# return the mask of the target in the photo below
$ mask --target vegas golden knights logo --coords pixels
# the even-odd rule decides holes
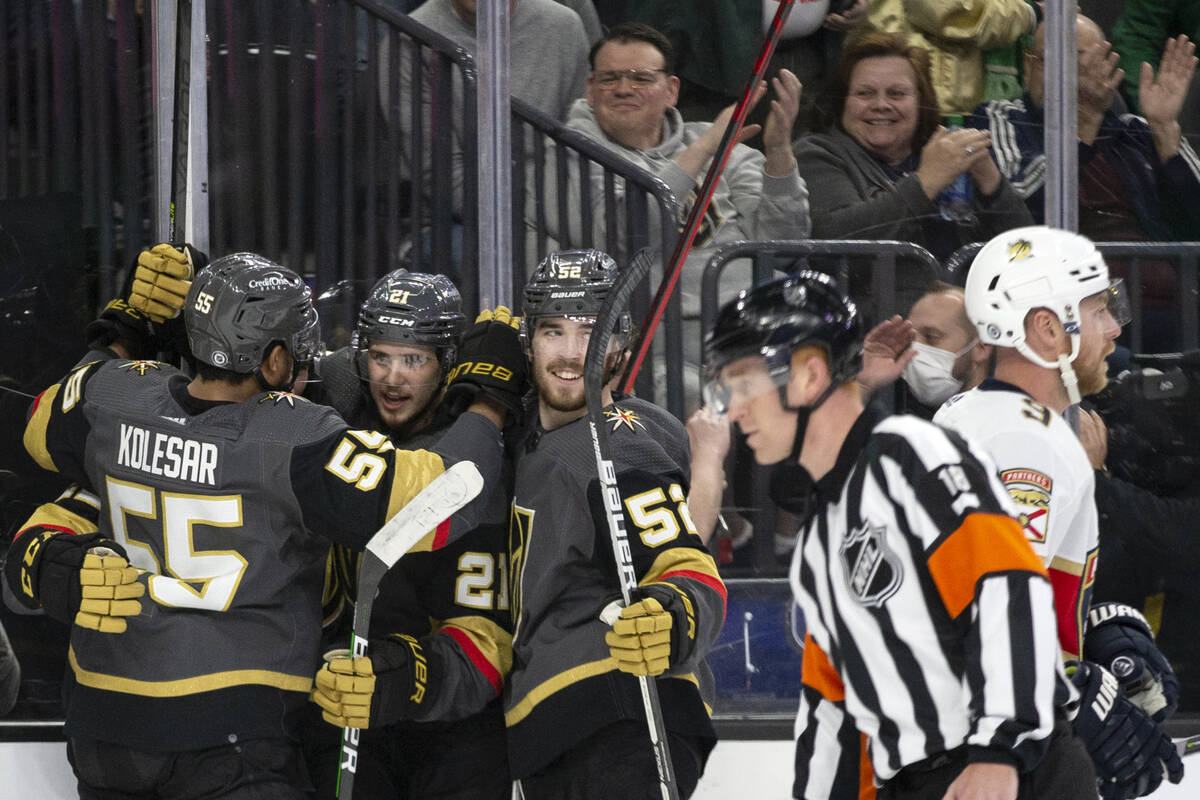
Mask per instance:
[[[698,228],[693,244],[697,248],[703,247],[711,238],[715,231],[719,228],[723,221],[723,217],[719,210],[715,196],[708,206]],[[693,189],[689,194],[685,203],[680,206],[677,222],[681,234],[692,207],[698,198],[697,191]]]
[[[1032,246],[1031,242],[1026,239],[1019,239],[1010,243],[1008,247],[1008,260],[1011,262],[1023,260],[1031,256]]]

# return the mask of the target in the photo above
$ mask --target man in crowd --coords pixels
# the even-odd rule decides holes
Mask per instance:
[[[538,405],[518,454],[510,533],[511,595],[514,622],[513,665],[505,700],[510,766],[528,800],[662,797],[637,676],[655,679],[680,796],[687,798],[695,787],[715,738],[700,690],[704,657],[724,621],[725,589],[715,565],[697,535],[688,510],[688,439],[682,423],[657,406],[633,397],[614,398],[606,386],[603,397],[616,480],[623,503],[632,565],[639,585],[612,628],[600,619],[602,611],[621,594],[592,443],[585,418],[584,357],[595,319],[618,273],[614,260],[597,250],[551,252],[541,263],[524,290],[522,330]],[[628,317],[606,354],[605,375],[612,381],[624,359]]]
[[[1052,584],[1010,513],[1013,507],[987,456],[958,437],[910,416],[884,418],[866,408],[857,382],[863,335],[857,308],[825,274],[807,271],[748,290],[722,308],[706,342],[706,361],[714,372],[708,394],[744,432],[759,464],[775,464],[770,496],[780,506],[809,512],[792,559],[790,581],[806,622],[794,797],[854,799],[871,786],[859,734],[865,735],[881,798],[1032,797],[1095,798],[1088,754],[1055,713],[1068,694],[1053,628],[1043,623],[1053,610]]]
[[[184,323],[198,372],[193,379],[160,362],[91,359],[39,397],[26,430],[25,446],[41,465],[98,491],[99,530],[67,525],[33,525],[20,532],[10,548],[5,575],[22,602],[72,626],[66,732],[81,793],[228,793],[252,785],[277,797],[304,797],[309,783],[294,738],[319,655],[321,585],[328,547],[328,537],[360,550],[374,530],[448,464],[468,457],[493,482],[500,472],[503,406],[481,393],[432,451],[398,451],[383,435],[351,430],[332,412],[287,392],[319,343],[319,329],[309,290],[295,272],[244,252],[225,257],[198,274],[187,293]],[[447,539],[479,526],[481,504],[475,502],[453,519]],[[112,719],[139,719],[139,725],[112,725]],[[427,536],[418,550],[440,543]]]
[[[696,200],[698,190],[732,115],[733,107],[726,108],[713,123],[685,123],[676,108],[679,91],[672,46],[662,34],[646,25],[631,23],[614,26],[591,51],[586,96],[572,105],[567,124],[664,180],[679,202],[679,218],[662,224],[682,223]],[[698,326],[701,272],[713,245],[726,241],[805,238],[809,235],[808,194],[798,172],[791,147],[792,131],[798,111],[801,86],[791,71],[783,70],[771,82],[776,94],[763,133],[763,153],[743,145],[735,147],[718,184],[680,280],[679,290],[684,318],[685,373],[688,405],[697,402],[701,335]],[[721,286],[727,297],[750,284],[750,264],[739,262],[724,272]],[[605,219],[603,175],[592,174],[593,219]],[[759,125],[743,128],[742,140],[757,134]],[[756,101],[766,92],[761,86]]]
[[[1096,242],[1193,240],[1200,236],[1200,160],[1181,133],[1178,116],[1196,67],[1193,44],[1184,36],[1167,41],[1157,74],[1147,68],[1140,73],[1141,117],[1115,113],[1111,106],[1124,72],[1117,67],[1118,57],[1095,22],[1079,14],[1076,27],[1079,56],[1077,109],[1079,184],[1079,231]],[[1000,170],[1026,202],[1036,223],[1043,223],[1046,156],[1044,149],[1045,25],[1040,26],[1034,37],[1033,50],[1025,55],[1026,94],[1018,100],[996,100],[978,107],[967,124],[991,130],[993,155]],[[1150,352],[1177,350],[1176,281],[1171,264],[1161,261],[1141,261],[1144,350]],[[1128,278],[1128,263],[1113,263],[1116,273]]]

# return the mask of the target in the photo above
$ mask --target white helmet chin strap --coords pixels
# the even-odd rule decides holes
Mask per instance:
[[[1078,388],[1078,380],[1072,364],[1079,352],[1080,344],[1080,334],[1069,334],[1071,343],[1071,354],[1059,354],[1056,361],[1049,361],[1036,354],[1024,340],[1016,345],[1016,349],[1027,359],[1040,366],[1050,369],[1057,368],[1060,374],[1064,386],[1067,392],[1070,404],[1077,404],[1082,400]]]

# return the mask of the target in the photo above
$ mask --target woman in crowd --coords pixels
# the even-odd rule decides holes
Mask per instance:
[[[891,239],[915,242],[943,259],[964,243],[985,240],[1007,229],[1032,224],[1028,210],[989,156],[990,133],[976,130],[947,130],[939,125],[939,111],[930,78],[928,52],[908,44],[901,35],[872,32],[846,46],[832,84],[832,110],[837,121],[829,132],[801,138],[795,150],[800,172],[809,187],[813,238],[840,239]],[[957,220],[944,218],[940,212],[938,195],[964,173],[971,177],[971,208]]]

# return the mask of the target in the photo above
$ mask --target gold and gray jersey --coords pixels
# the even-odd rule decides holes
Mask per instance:
[[[133,564],[147,571],[143,613],[129,619],[127,632],[112,636],[74,627],[69,657],[75,683],[68,704],[68,732],[159,750],[192,749],[246,738],[288,735],[289,715],[304,703],[319,661],[321,585],[329,538],[359,550],[385,520],[452,462],[470,455],[488,480],[497,476],[502,448],[495,425],[470,413],[439,442],[438,452],[397,450],[382,433],[349,429],[333,411],[284,392],[264,393],[242,403],[203,403],[186,393],[187,378],[169,366],[153,362],[110,361],[83,365],[39,397],[25,432],[25,447],[44,468],[60,471],[101,497],[100,531],[124,546]],[[467,506],[466,513],[424,538],[421,549],[438,547],[454,536],[455,526],[475,527],[475,508]],[[138,725],[112,724],[133,714]]]
[[[519,452],[508,542],[513,583],[510,600],[515,624],[512,670],[505,705],[512,775],[527,776],[599,728],[621,719],[645,718],[636,679],[618,671],[605,643],[606,626],[598,617],[605,604],[621,596],[587,419],[580,419],[551,431],[533,429]],[[639,583],[669,582],[686,594],[695,608],[696,646],[691,656],[658,681],[666,728],[704,738],[713,734],[698,687],[704,656],[724,621],[725,590],[713,561],[697,537],[686,503],[689,474],[688,438],[681,423],[662,409],[635,398],[624,398],[604,411],[633,562]]]
[[[868,738],[870,762],[878,779],[888,780],[903,767],[963,745],[985,760],[1004,761],[1028,770],[1044,755],[1059,704],[1068,697],[1058,651],[1052,590],[1041,562],[1025,540],[1008,496],[987,455],[953,434],[911,416],[892,417],[877,423],[865,413],[848,435],[832,471],[818,482],[817,509],[803,530],[791,563],[790,581],[808,626],[802,673],[804,687],[797,724],[798,747],[795,797],[857,797],[859,755],[857,730]]]

